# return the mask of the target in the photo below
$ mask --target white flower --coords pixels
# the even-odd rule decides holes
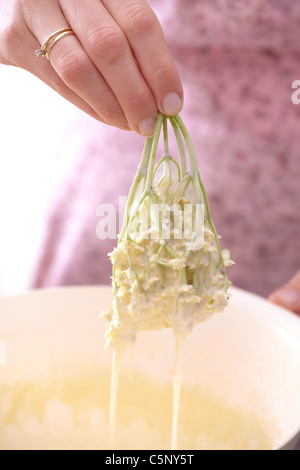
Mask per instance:
[[[184,259],[179,259],[178,257],[177,259],[173,259],[169,261],[170,266],[174,269],[180,270],[184,268],[185,267],[185,263]]]
[[[231,259],[229,250],[227,249],[223,249],[222,252],[222,256],[225,267],[227,267],[231,266],[235,264]]]

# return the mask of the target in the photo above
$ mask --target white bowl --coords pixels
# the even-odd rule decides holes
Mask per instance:
[[[83,442],[78,430],[73,434],[72,410],[67,399],[76,400],[76,419],[85,423],[88,415],[92,435],[105,435],[108,431],[98,429],[107,417],[109,372],[111,363],[111,351],[104,349],[105,323],[97,318],[100,311],[111,304],[112,294],[110,287],[82,287],[35,291],[11,298],[1,298],[0,306],[0,448],[56,448],[55,435],[59,437],[60,447],[72,447],[64,443],[63,435],[68,443],[73,438],[75,448],[95,447],[90,436],[90,442]],[[252,294],[233,288],[229,306],[225,312],[197,326],[185,343],[183,357],[183,402],[188,399],[185,390],[193,390],[194,410],[200,413],[202,407],[209,406],[218,413],[219,399],[230,408],[249,415],[251,423],[262,423],[269,434],[273,449],[294,449],[300,436],[300,321],[299,317]],[[123,360],[123,377],[134,377],[141,384],[142,376],[147,378],[150,387],[168,387],[170,399],[163,410],[157,406],[158,417],[154,424],[156,436],[147,437],[144,441],[159,448],[167,448],[171,429],[164,429],[164,437],[159,437],[159,413],[171,414],[171,388],[174,358],[174,341],[172,331],[165,331],[140,333],[136,345],[128,349]],[[141,427],[141,416],[121,416],[122,409],[119,414],[124,426],[133,432]],[[82,382],[87,381],[88,397],[78,391],[78,376]],[[126,408],[126,393],[121,387],[119,408]],[[96,406],[97,396],[92,396],[92,389],[99,394],[99,399],[106,410]],[[120,447],[128,445],[124,436],[120,430]],[[252,435],[248,449],[259,447]],[[179,437],[179,446],[187,446],[187,441]],[[53,419],[49,405],[61,421]],[[219,448],[230,448],[230,443],[223,442]],[[102,380],[104,397],[100,397],[101,385]],[[194,445],[202,446],[200,437]],[[139,413],[148,408],[145,403]],[[212,424],[218,418],[211,416]],[[47,424],[47,433],[43,428]],[[179,419],[186,420],[186,415]]]

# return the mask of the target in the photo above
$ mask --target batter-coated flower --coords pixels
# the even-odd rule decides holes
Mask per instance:
[[[121,348],[134,341],[139,331],[149,329],[173,328],[176,338],[180,339],[189,334],[196,324],[207,319],[214,313],[223,311],[227,304],[229,296],[228,292],[229,282],[226,273],[226,267],[232,264],[229,251],[220,249],[219,239],[211,217],[207,196],[200,177],[196,159],[190,138],[180,116],[168,118],[160,114],[157,121],[157,127],[154,137],[146,141],[141,163],[129,194],[123,225],[117,246],[110,255],[113,266],[112,282],[114,290],[114,300],[111,308],[102,315],[109,322],[106,336],[108,345]],[[169,154],[168,139],[168,120],[170,121],[176,137],[179,151],[179,162]],[[162,128],[164,136],[164,154],[155,166],[155,161],[158,143]],[[187,171],[186,148],[189,155],[190,167]]]

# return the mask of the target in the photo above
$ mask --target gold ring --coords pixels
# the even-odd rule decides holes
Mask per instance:
[[[35,51],[35,55],[38,57],[45,57],[49,60],[51,59],[49,58],[51,50],[55,43],[66,36],[75,34],[72,28],[64,28],[59,30],[47,37],[42,46],[39,50]]]

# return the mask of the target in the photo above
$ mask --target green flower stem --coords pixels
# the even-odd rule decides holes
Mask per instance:
[[[165,280],[164,271],[162,267],[158,264],[157,263],[157,268],[160,278],[161,281],[163,286],[165,286]]]
[[[151,152],[149,161],[147,178],[146,183],[146,190],[149,191],[151,190],[153,183],[153,176],[154,166],[157,149],[162,126],[163,122],[163,116],[160,112],[157,119],[157,121],[155,133],[153,138]]]
[[[172,161],[175,164],[178,172],[178,182],[181,178],[180,173],[180,167],[178,163],[175,159],[170,156],[169,158],[171,162]]]
[[[136,278],[139,289],[140,290],[141,290],[140,286],[140,282],[139,277],[132,263],[131,257],[128,249],[127,254],[128,260],[130,268],[134,274],[134,275]]]
[[[157,264],[168,267],[171,267],[172,266],[170,262],[171,261],[164,261],[163,259],[159,259],[155,262],[157,262]]]
[[[180,129],[185,140],[189,155],[190,159],[191,172],[196,199],[196,204],[201,204],[202,202],[201,190],[199,184],[199,174],[196,157],[191,139],[187,130],[182,120],[178,114],[174,119],[175,119]]]
[[[150,209],[149,207],[150,218],[151,220],[151,201],[152,203],[152,204],[157,205],[156,203],[157,201],[154,200],[154,194],[157,197],[153,191],[153,194],[150,194]],[[162,222],[160,219],[160,214],[158,214],[159,219],[158,220],[159,227],[159,231],[160,237],[163,231]],[[156,199],[158,199],[158,203],[160,202],[158,198]]]
[[[177,257],[176,253],[174,251],[169,244],[169,243],[166,242],[164,248],[165,246],[165,250],[168,251],[175,260]]]
[[[168,188],[165,195],[165,204],[167,204],[169,197],[169,190],[172,184],[172,173],[170,161],[169,157],[166,161],[166,165],[168,169],[169,176],[168,181]]]
[[[178,126],[176,119],[177,118],[171,117],[170,120],[176,138],[177,144],[179,151],[181,167],[181,178],[184,178],[187,172],[186,163],[186,157],[185,150],[182,138]]]
[[[126,207],[123,226],[119,238],[119,242],[125,235],[129,236],[132,225],[132,221],[139,212],[146,198],[149,197],[149,202],[155,203],[155,197],[159,203],[161,201],[153,191],[153,180],[160,166],[165,163],[165,169],[169,174],[169,186],[166,197],[172,184],[171,165],[171,161],[176,165],[179,179],[174,191],[171,202],[172,205],[179,190],[185,184],[183,195],[184,195],[191,180],[192,181],[194,189],[197,204],[204,203],[206,214],[206,219],[213,233],[215,240],[219,256],[219,262],[225,273],[225,268],[218,236],[212,220],[210,208],[207,195],[198,170],[197,160],[191,139],[187,130],[180,116],[168,117],[159,112],[154,137],[146,140],[142,157],[137,173],[130,191]],[[168,129],[168,118],[173,128],[179,150],[180,158],[180,168],[176,161],[169,154]],[[155,160],[162,127],[163,127],[164,145],[164,155],[154,168]],[[141,195],[133,213],[132,208],[136,195],[136,193],[143,179],[144,183]],[[191,173],[187,173],[186,164],[186,157],[184,141],[189,155]],[[161,231],[161,224],[159,220],[160,229]]]
[[[207,267],[205,271],[203,280],[206,281],[209,273],[212,261],[212,256],[210,252],[209,254],[209,262]]]
[[[198,183],[200,187],[200,192],[202,193],[208,221],[214,235],[218,251],[219,257],[219,261],[224,268],[225,269],[220,246],[219,240],[214,224],[212,220],[210,208],[208,198],[202,181],[198,170],[197,161],[194,150],[192,142],[188,132],[180,116],[176,116],[175,118],[180,128],[186,142],[190,157],[191,161],[191,170],[193,175],[193,179],[196,196],[196,199],[200,198],[198,194]],[[196,185],[195,176],[198,181]],[[200,203],[203,201],[201,199]]]
[[[168,133],[168,120],[166,116],[163,116],[163,126],[164,144],[164,151],[165,155],[168,155],[169,153]]]
[[[130,222],[139,211],[146,197],[150,195],[151,200],[153,197],[153,192],[152,187],[153,183],[154,167],[155,159],[164,116],[159,112],[155,133],[153,138],[147,139],[141,164],[139,168],[138,173],[131,188],[128,200],[123,227],[119,237],[119,241],[123,238],[126,232],[130,233],[131,224]],[[129,212],[132,206],[135,194],[141,179],[141,178],[147,175],[145,189],[141,196],[134,213],[129,216]],[[150,149],[150,157],[149,154],[149,147]]]
[[[126,227],[126,224],[125,227],[124,232],[122,232],[119,238],[119,243],[120,241],[120,240],[126,237],[128,239],[130,232],[135,216],[139,213],[142,206],[144,202],[148,195],[149,195],[147,191],[145,190],[142,194],[137,205],[135,210],[133,214],[132,212],[130,215],[130,217]]]
[[[225,269],[224,263],[221,250],[219,239],[215,226],[212,219],[209,202],[208,199],[203,183],[199,174],[199,183],[202,190],[203,195],[204,199],[204,203],[206,211],[207,219],[211,229],[214,235],[219,256],[219,260],[224,268]]]
[[[228,298],[226,291],[230,283],[226,275],[226,271],[219,240],[211,215],[208,198],[199,174],[196,156],[190,136],[180,116],[167,117],[159,112],[154,137],[146,140],[141,160],[128,196],[124,220],[117,247],[111,256],[113,264],[113,278],[114,300],[111,309],[104,314],[111,324],[107,334],[108,341],[112,343],[119,333],[122,338],[122,322],[126,325],[127,319],[133,322],[132,337],[143,327],[139,320],[139,315],[144,315],[143,306],[145,301],[157,308],[157,315],[162,308],[168,310],[164,313],[169,317],[169,309],[174,311],[174,322],[169,324],[175,329],[175,336],[181,334],[181,325],[187,330],[191,326],[188,320],[197,322],[201,320],[201,311],[220,311]],[[181,226],[185,200],[189,200],[189,189],[193,190],[192,203],[192,220],[189,225],[192,232],[193,222],[197,216],[196,205],[200,204],[205,206],[204,223],[204,244],[198,253],[185,234],[178,242],[175,219],[176,212],[171,209],[176,200]],[[178,148],[174,160],[169,153],[169,132],[174,132]],[[167,214],[171,213],[172,222],[162,217],[162,208],[157,212],[157,204],[167,204]],[[164,153],[156,158],[159,142],[162,137]],[[172,229],[170,236],[164,234],[163,228]],[[164,294],[169,305],[165,305]],[[116,335],[109,336],[115,330]]]
[[[165,154],[159,161],[156,165],[154,169],[153,176],[153,180],[155,177],[157,172],[160,167],[167,159],[167,155]]]
[[[195,289],[196,287],[196,276],[198,277],[199,281],[200,284],[200,279],[198,273],[197,275],[198,271],[198,267],[199,268],[202,257],[202,252],[200,252],[195,268],[195,270],[193,278],[193,285]]]
[[[142,179],[146,177],[147,173],[147,169],[151,151],[152,145],[152,139],[147,139],[144,148],[141,161],[138,168],[137,172],[130,190],[125,210],[125,214],[122,229],[119,236],[119,241],[122,239],[126,231],[127,226],[129,221],[131,208],[139,185]]]
[[[198,290],[199,286],[200,288],[201,282],[200,277],[198,273],[195,272],[193,279],[193,286],[195,290]],[[198,286],[197,288],[196,281],[197,279],[198,281]]]
[[[192,179],[190,174],[187,174],[176,186],[174,190],[174,191],[171,202],[171,206],[173,205],[176,195],[180,188],[183,184],[187,184],[185,186],[182,194],[181,197],[183,197],[187,190],[188,186]]]

